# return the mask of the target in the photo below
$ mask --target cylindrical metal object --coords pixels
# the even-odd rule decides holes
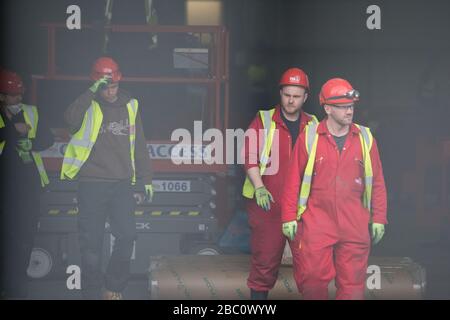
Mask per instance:
[[[249,299],[249,290],[246,284],[250,265],[250,256],[243,255],[196,256],[190,255],[184,256],[168,256],[152,257],[149,273],[152,299],[190,299],[194,300],[201,299],[223,300],[234,299]],[[423,268],[408,258],[370,258],[367,276],[366,299],[422,299],[425,288],[425,273]],[[300,295],[293,277],[292,266],[288,265],[282,265],[275,287],[269,292],[269,299],[278,300],[290,300],[301,299]],[[330,298],[334,297],[336,291],[333,280],[329,287]]]

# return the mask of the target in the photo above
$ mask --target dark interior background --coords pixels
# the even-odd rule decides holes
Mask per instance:
[[[318,94],[323,83],[331,77],[346,77],[361,93],[361,100],[356,109],[356,122],[372,127],[380,149],[389,193],[389,222],[385,238],[372,252],[377,255],[410,256],[426,267],[429,286],[428,298],[450,298],[450,213],[445,211],[450,195],[442,193],[443,183],[450,189],[450,178],[442,176],[442,167],[449,164],[443,161],[441,141],[450,140],[450,3],[444,0],[413,1],[401,0],[376,2],[365,0],[313,1],[291,0],[272,1],[252,0],[225,0],[223,4],[222,21],[230,33],[230,128],[245,128],[260,108],[268,108],[278,102],[277,80],[287,67],[298,66],[309,74],[312,87],[305,109],[323,118],[323,113],[318,103]],[[21,73],[29,89],[31,74],[44,74],[47,67],[47,35],[39,24],[43,22],[65,22],[67,5],[78,4],[82,11],[82,23],[101,23],[104,1],[71,0],[1,1],[1,66]],[[187,88],[175,85],[147,86],[124,83],[123,87],[139,97],[147,139],[170,139],[170,131],[175,128],[192,126],[192,121],[202,119],[202,107]],[[145,35],[117,36],[112,39],[110,54],[119,61],[123,73],[128,76],[173,75],[182,72],[172,69],[172,50],[176,47],[194,47],[200,44],[186,34],[161,36],[159,49],[146,51],[147,39]],[[57,70],[68,74],[88,75],[92,61],[101,54],[101,33],[81,31],[61,31],[57,48]],[[89,84],[81,81],[72,83],[46,82],[38,96],[38,105],[54,127],[62,127],[62,112]],[[180,0],[155,1],[160,25],[186,25],[185,0]],[[115,1],[113,24],[145,24],[143,1]],[[366,25],[366,8],[373,3],[381,7],[381,30],[367,30]]]

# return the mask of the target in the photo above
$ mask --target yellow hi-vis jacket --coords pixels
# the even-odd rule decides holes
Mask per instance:
[[[60,179],[74,179],[83,165],[87,160],[94,145],[97,139],[103,118],[103,114],[99,105],[94,99],[86,112],[80,128],[72,137],[66,149],[62,166],[60,177]],[[131,99],[127,104],[130,128],[129,130],[130,148],[130,153],[133,176],[132,177],[132,184],[134,185],[136,181],[135,158],[135,146],[136,132],[135,125],[138,108],[138,101],[135,99]]]
[[[276,109],[275,108],[268,110],[260,110],[259,113],[264,129],[264,146],[260,155],[259,164],[260,174],[262,178],[268,163],[272,145],[273,141],[273,137],[275,132],[276,126],[276,122],[271,119]],[[242,195],[247,198],[252,199],[254,196],[255,190],[253,185],[248,176],[247,176],[244,183],[243,188]],[[305,113],[312,118],[308,123],[318,123],[317,118],[313,115]]]
[[[27,135],[28,139],[35,139],[36,137],[38,122],[38,112],[36,106],[21,104],[21,108],[24,113],[24,119],[27,125],[29,125],[31,129],[29,130]],[[39,152],[30,151],[32,156],[35,164],[39,173],[42,187],[44,187],[49,184],[49,180],[41,157]],[[6,141],[2,141],[0,144],[0,155],[2,154]],[[5,126],[4,120],[0,114],[0,128]]]
[[[315,159],[319,135],[317,133],[318,123],[309,123],[305,128],[305,145],[309,156],[301,185],[298,202],[297,220],[300,220],[301,216],[307,208],[307,203],[310,193]],[[363,196],[363,203],[364,207],[371,211],[371,202],[373,179],[372,163],[371,161],[370,152],[373,142],[373,137],[369,128],[356,124],[355,125],[361,130],[359,135],[361,144],[364,165],[365,183],[365,188]]]

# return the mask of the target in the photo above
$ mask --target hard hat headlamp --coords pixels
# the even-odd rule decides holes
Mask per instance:
[[[360,94],[358,90],[353,89],[349,91],[348,90],[345,95],[329,97],[326,99],[329,100],[346,99],[350,99],[354,101],[358,101],[360,96]]]

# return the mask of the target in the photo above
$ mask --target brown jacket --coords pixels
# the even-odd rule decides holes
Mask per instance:
[[[65,113],[65,119],[72,132],[76,132],[80,127],[85,114],[93,99],[98,102],[103,114],[103,120],[98,137],[88,159],[79,172],[79,179],[82,181],[113,181],[131,179],[132,175],[132,170],[130,154],[129,127],[129,122],[128,111],[126,105],[131,99],[129,94],[125,91],[119,89],[118,94],[118,98],[114,103],[110,103],[103,99],[100,95],[96,95],[88,90],[75,100],[68,108]],[[152,171],[150,157],[146,144],[146,140],[139,111],[136,118],[136,138],[135,155],[136,175],[138,183],[147,184],[152,184]]]

